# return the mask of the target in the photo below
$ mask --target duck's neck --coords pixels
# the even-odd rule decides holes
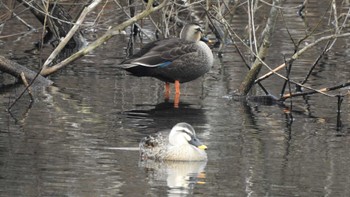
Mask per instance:
[[[184,33],[181,32],[180,34],[180,38],[184,40],[189,41],[198,42],[201,38],[201,34],[199,33],[192,34]]]

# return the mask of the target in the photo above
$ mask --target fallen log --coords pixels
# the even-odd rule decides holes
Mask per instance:
[[[29,84],[33,84],[32,85],[34,88],[39,87],[45,87],[50,85],[54,82],[42,76],[36,72],[25,67],[13,61],[8,59],[3,56],[0,56],[0,71],[7,73],[21,80],[21,73],[24,73],[25,78],[27,79]]]

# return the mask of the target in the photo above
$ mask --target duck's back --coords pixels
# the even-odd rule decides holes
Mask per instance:
[[[137,76],[148,76],[155,77],[166,82],[173,82],[178,79],[181,83],[191,81],[203,75],[210,70],[213,64],[213,55],[209,47],[203,41],[194,42],[176,38],[172,38],[153,42],[148,44],[128,60],[123,63],[126,70]]]
[[[158,132],[158,133],[145,137],[140,141],[139,146],[140,150],[140,154],[141,160],[149,160],[147,159],[156,160],[161,160],[162,155],[163,155],[166,150],[167,146],[167,138],[161,133],[163,132]]]

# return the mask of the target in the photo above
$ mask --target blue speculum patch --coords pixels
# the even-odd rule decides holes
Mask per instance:
[[[171,64],[173,62],[169,61],[167,61],[159,65],[159,67],[163,68]]]

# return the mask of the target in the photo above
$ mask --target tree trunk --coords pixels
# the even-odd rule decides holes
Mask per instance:
[[[268,53],[268,50],[270,46],[272,34],[273,34],[275,25],[277,19],[278,9],[277,7],[281,5],[282,0],[273,0],[273,5],[271,8],[269,17],[264,30],[263,33],[263,40],[256,58],[251,68],[245,78],[241,84],[239,89],[239,93],[242,95],[247,95],[252,87],[253,87],[255,79],[257,79],[259,73],[263,65],[262,61],[264,60]]]

